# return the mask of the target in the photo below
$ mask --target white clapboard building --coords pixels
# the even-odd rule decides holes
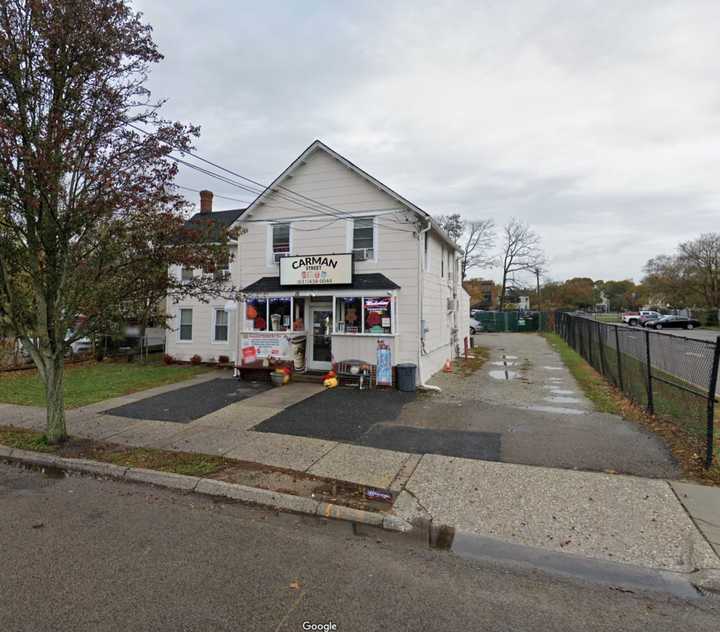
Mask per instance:
[[[233,258],[224,274],[242,293],[239,300],[179,301],[168,298],[167,312],[173,317],[173,331],[167,335],[166,352],[181,361],[196,355],[209,362],[225,356],[241,367],[272,358],[292,361],[297,370],[326,371],[334,363],[356,360],[376,365],[380,348],[393,365],[410,362],[418,367],[417,378],[421,384],[462,351],[469,328],[469,297],[460,284],[458,249],[430,215],[321,142],[316,140],[245,209],[212,212],[212,192],[201,192],[201,211],[190,222],[208,218],[222,225],[242,228],[232,247]],[[187,277],[203,271],[177,270],[172,273]]]

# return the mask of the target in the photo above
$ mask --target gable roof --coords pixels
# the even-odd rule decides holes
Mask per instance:
[[[317,150],[322,150],[352,171],[415,213],[425,221],[429,221],[432,227],[446,243],[456,250],[460,250],[459,247],[435,221],[430,214],[402,196],[319,140],[316,139],[270,184],[263,191],[246,209],[247,214],[250,214],[272,194],[283,189],[298,196],[305,197],[291,189],[283,186],[282,182],[304,163],[307,158]],[[343,213],[342,209],[336,209],[339,213]],[[307,201],[312,201],[309,197]],[[348,217],[352,216],[348,212]]]
[[[210,241],[217,240],[219,241],[225,231],[227,231],[231,226],[246,210],[246,208],[221,211],[214,211],[210,213],[204,213],[198,212],[186,221],[183,227],[185,231],[202,233],[207,236]]]

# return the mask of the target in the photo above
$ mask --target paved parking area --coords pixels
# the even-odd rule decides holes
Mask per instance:
[[[500,456],[500,436],[496,433],[474,433],[448,428],[420,427],[416,425],[398,423],[398,418],[405,415],[406,407],[418,400],[429,396],[404,393],[392,390],[376,390],[360,391],[355,388],[337,388],[320,393],[281,412],[257,425],[253,430],[265,433],[274,433],[353,443],[365,446],[414,454],[437,454],[470,458],[498,460]]]
[[[411,395],[394,391],[361,391],[345,388],[322,392],[282,411],[255,426],[255,431],[342,442],[414,454],[433,454],[462,458],[595,471],[610,471],[650,477],[676,478],[680,472],[669,451],[660,438],[637,425],[613,415],[596,412],[554,350],[542,337],[531,334],[496,334],[481,334],[479,343],[491,349],[491,357],[482,369],[469,376],[440,373],[431,381],[442,388],[442,392]]]

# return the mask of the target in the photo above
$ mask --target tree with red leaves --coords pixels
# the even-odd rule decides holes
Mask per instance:
[[[162,102],[154,101],[144,85],[151,65],[163,59],[151,37],[151,28],[123,0],[6,0],[0,4],[0,328],[18,338],[35,363],[46,388],[48,441],[59,442],[66,438],[63,392],[64,358],[73,340],[106,330],[122,318],[137,317],[166,294],[199,296],[231,294],[234,290],[211,275],[203,275],[186,284],[169,273],[170,265],[209,269],[214,261],[228,257],[227,235],[218,236],[209,221],[191,234],[182,234],[185,204],[172,185],[178,167],[169,155],[173,148],[189,150],[199,128],[161,119],[159,112]]]

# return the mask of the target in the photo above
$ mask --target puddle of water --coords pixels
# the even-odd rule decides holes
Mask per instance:
[[[560,407],[549,406],[539,405],[532,405],[527,408],[539,412],[554,413],[572,415],[581,415],[586,413],[586,411],[582,410]]]
[[[544,398],[544,401],[548,401],[553,403],[566,404],[579,404],[583,403],[582,400],[574,397],[560,396],[552,396],[550,397]]]
[[[495,366],[512,366],[516,363],[512,362],[494,361],[489,363],[492,365]]]
[[[518,358],[517,356],[511,355],[504,355],[502,356],[506,359],[513,360],[517,360]]]
[[[554,395],[575,395],[577,391],[566,389],[560,389],[556,387],[546,385],[545,388],[549,389]]]
[[[489,372],[490,377],[499,380],[505,380],[516,379],[519,377],[519,373],[515,371],[499,370],[493,370]]]
[[[552,366],[542,366],[541,368],[546,370],[555,371],[561,371],[562,369],[562,367]]]

